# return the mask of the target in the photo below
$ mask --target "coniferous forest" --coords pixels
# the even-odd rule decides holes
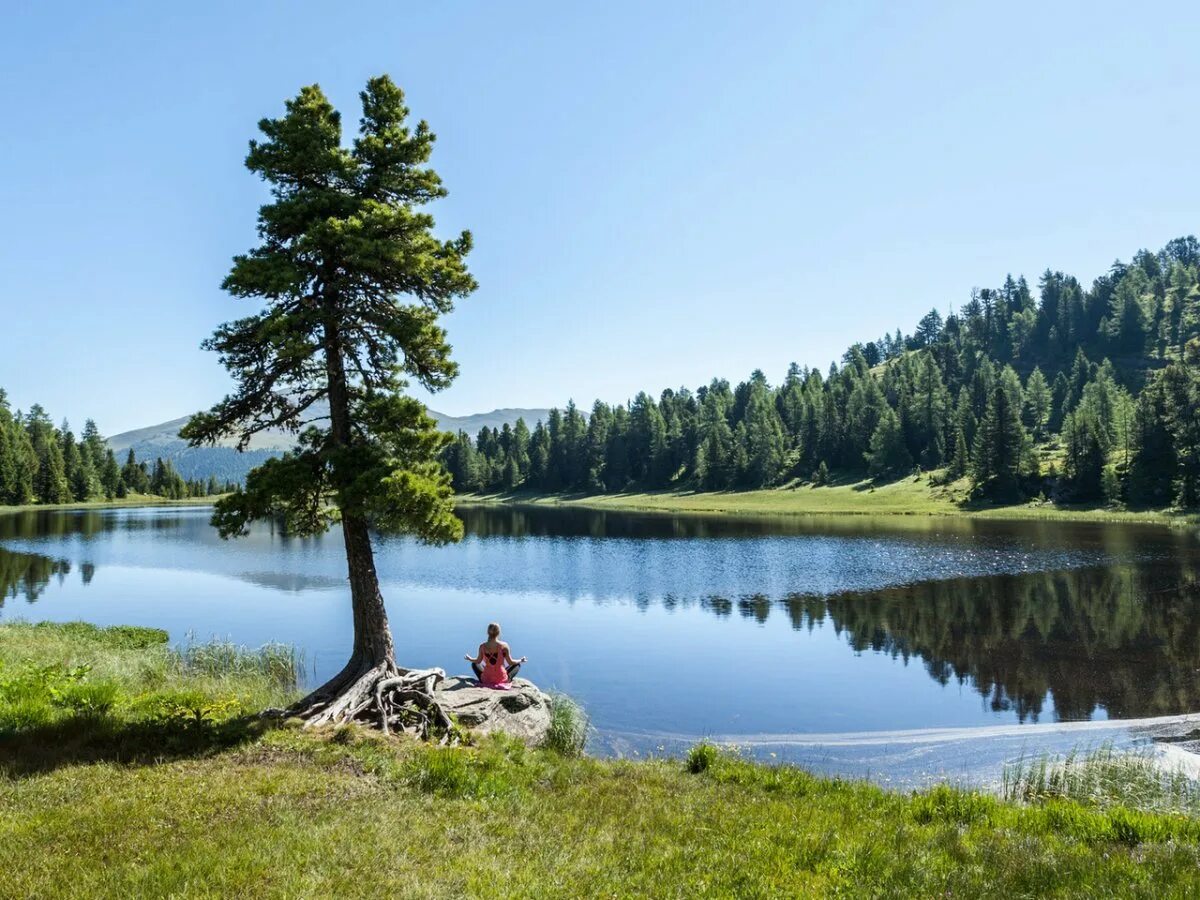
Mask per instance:
[[[233,485],[219,482],[216,478],[185,480],[175,469],[170,460],[156,459],[153,464],[138,461],[132,448],[120,462],[100,434],[94,421],[87,420],[78,440],[65,420],[58,428],[40,405],[35,404],[25,413],[11,411],[5,391],[0,388],[0,505],[56,504],[125,498],[128,494],[155,495],[168,499],[179,499],[215,495],[232,489]]]
[[[666,389],[656,398],[643,391],[626,404],[596,403],[586,415],[571,402],[543,422],[482,429],[474,439],[461,431],[444,455],[458,491],[610,492],[678,487],[705,490],[753,489],[806,481],[820,485],[839,478],[893,479],[919,470],[936,470],[944,481],[967,477],[974,497],[1005,503],[1040,496],[1060,502],[1194,508],[1200,500],[1200,242],[1190,236],[1173,240],[1157,252],[1139,251],[1129,263],[1117,262],[1088,288],[1064,272],[1046,270],[1035,287],[1009,276],[1000,287],[973,290],[965,306],[943,317],[936,309],[922,317],[911,334],[897,333],[851,346],[827,372],[791,364],[781,384],[773,385],[760,370],[735,386],[719,378],[697,389]]]

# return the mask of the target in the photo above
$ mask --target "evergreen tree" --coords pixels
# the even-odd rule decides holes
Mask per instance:
[[[889,408],[885,397],[877,379],[868,375],[855,381],[847,403],[846,422],[846,454],[848,458],[869,446],[872,437],[885,410]]]
[[[585,490],[588,484],[587,443],[587,423],[577,408],[573,400],[569,400],[563,417],[560,438],[561,447],[560,468],[563,485],[574,490]]]
[[[1103,430],[1093,411],[1089,409],[1082,409],[1068,415],[1063,435],[1066,452],[1064,472],[1068,498],[1077,502],[1093,501],[1103,498],[1103,474],[1106,462],[1106,456]]]
[[[632,477],[629,437],[630,427],[628,409],[623,405],[617,405],[613,411],[613,419],[609,436],[605,459],[604,481],[605,489],[609,491],[623,490],[630,484]]]
[[[1025,388],[1025,423],[1032,433],[1033,438],[1039,441],[1044,439],[1051,412],[1053,399],[1051,391],[1041,370],[1036,365],[1027,380]]]
[[[451,505],[452,486],[439,458],[450,436],[438,430],[420,402],[401,393],[407,376],[429,391],[446,387],[457,373],[440,319],[476,287],[464,263],[472,242],[468,232],[447,241],[437,238],[425,205],[446,193],[436,172],[427,165],[435,138],[424,121],[410,128],[402,92],[387,77],[371,78],[361,96],[363,113],[353,146],[343,147],[341,118],[316,85],[304,88],[280,118],[261,120],[262,141],[252,141],[245,165],[271,185],[271,198],[259,214],[260,245],[236,259],[223,285],[233,295],[266,303],[260,312],[221,326],[207,343],[237,380],[236,390],[209,412],[195,415],[180,433],[195,446],[235,435],[243,449],[255,434],[272,427],[303,428],[296,451],[268,461],[248,474],[246,486],[217,501],[214,522],[223,536],[243,534],[251,521],[281,514],[292,532],[317,535],[340,523],[347,560],[354,636],[352,652],[344,669],[293,708],[301,717],[334,720],[397,673],[394,647],[374,562],[371,531],[410,533],[435,544],[459,539],[463,528]],[[328,404],[328,426],[306,425],[305,413],[317,404]]]
[[[0,387],[0,505],[24,502],[18,498],[16,449],[13,438],[14,421],[8,404],[6,392]]]
[[[664,485],[670,473],[666,471],[667,453],[666,424],[658,405],[644,391],[635,397],[629,412],[629,435],[631,476],[634,480],[651,487]]]
[[[902,474],[912,469],[913,461],[907,447],[899,418],[890,407],[884,410],[870,441],[869,450],[865,453],[870,474],[874,477]]]
[[[599,492],[605,489],[604,472],[610,435],[613,424],[613,413],[607,404],[596,401],[589,416],[585,441],[584,464],[585,475],[583,487],[588,491]]]
[[[548,428],[540,420],[536,423],[530,442],[530,462],[529,481],[536,489],[545,491],[557,489],[551,465],[551,442]]]
[[[915,449],[923,465],[932,468],[942,465],[946,458],[947,448],[947,434],[950,421],[951,399],[932,354],[927,352],[922,354],[918,365],[912,394],[906,410],[906,420],[911,423],[912,440],[909,446]]]
[[[745,479],[747,484],[754,487],[762,487],[774,483],[781,473],[786,445],[782,425],[770,392],[765,382],[757,382],[752,385],[745,412],[746,452],[747,459]]]
[[[1020,419],[1019,408],[1004,385],[997,384],[989,401],[983,421],[979,425],[971,455],[971,476],[975,491],[981,495],[994,499],[1010,500],[1020,496],[1020,479],[1028,452],[1028,439]]]
[[[34,404],[25,418],[25,428],[37,463],[33,481],[34,495],[39,502],[51,504],[68,503],[71,498],[60,441],[56,430],[42,407]]]
[[[1200,374],[1197,370],[1174,363],[1167,366],[1160,375],[1167,401],[1168,421],[1172,436],[1176,460],[1174,487],[1174,503],[1181,508],[1190,509],[1200,506]]]
[[[1154,378],[1140,394],[1134,416],[1134,451],[1132,465],[1129,470],[1129,503],[1148,506],[1164,506],[1170,504],[1174,490],[1176,474],[1175,439],[1171,435],[1168,402],[1162,379]]]
[[[700,406],[699,441],[694,468],[699,486],[707,490],[723,490],[733,485],[735,474],[733,468],[733,433],[726,417],[726,407],[731,398],[714,384],[705,394]]]

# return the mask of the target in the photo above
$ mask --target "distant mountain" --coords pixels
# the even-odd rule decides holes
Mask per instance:
[[[247,451],[240,453],[235,449],[236,440],[226,439],[215,447],[190,448],[177,434],[190,417],[186,416],[159,424],[132,430],[108,438],[108,444],[122,461],[129,449],[133,449],[138,460],[169,459],[185,479],[216,477],[221,480],[242,481],[248,471],[267,459],[280,454],[294,445],[294,436],[283,430],[270,430],[254,436]],[[482,427],[498,428],[524,418],[531,430],[536,421],[547,419],[549,409],[506,408],[459,417],[449,416],[430,409],[430,414],[442,429],[451,432],[466,431],[474,437]]]
[[[480,413],[459,417],[448,416],[430,409],[429,414],[437,421],[442,430],[453,432],[465,431],[474,437],[482,427],[502,428],[504,424],[512,425],[519,419],[524,419],[531,431],[538,420],[545,422],[549,415],[550,409],[528,408],[503,408],[484,413]]]

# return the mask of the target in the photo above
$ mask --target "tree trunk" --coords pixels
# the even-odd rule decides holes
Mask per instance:
[[[351,662],[368,668],[383,664],[395,668],[394,649],[377,575],[367,522],[353,513],[343,510],[342,525],[348,568],[353,616],[354,640]],[[331,426],[330,437],[334,448],[349,446],[352,436],[349,392],[336,318],[336,307],[331,304],[324,328],[324,344]],[[348,479],[343,473],[334,472],[336,487],[340,490]]]
[[[435,687],[445,676],[441,669],[411,671],[398,667],[375,565],[368,524],[361,515],[342,510],[342,526],[350,587],[354,638],[350,659],[338,674],[287,710],[288,714],[305,719],[308,726],[360,720],[378,726],[388,733],[392,726],[425,738],[440,732],[444,743],[452,738],[451,720],[434,696]],[[330,439],[335,447],[349,446],[352,436],[349,393],[337,329],[336,317],[332,309],[325,323],[324,342],[331,422]],[[335,489],[341,488],[347,479],[335,471]]]
[[[354,625],[354,645],[348,661],[337,674],[292,707],[289,712],[307,720],[310,725],[352,720],[361,715],[378,715],[379,723],[386,731],[390,715],[393,719],[400,711],[393,700],[386,700],[378,689],[380,684],[389,684],[393,691],[412,688],[412,684],[402,683],[402,672],[396,665],[396,653],[379,584],[367,521],[352,511],[342,510],[342,537],[346,546],[346,563],[350,585],[350,604]],[[337,322],[336,304],[327,298],[324,329],[325,373],[329,381],[330,442],[337,448],[351,444],[350,397]],[[350,480],[347,474],[334,472],[335,490],[339,490]],[[437,678],[420,682],[432,688]]]
[[[378,580],[367,523],[357,516],[343,516],[342,527],[347,559],[352,605],[354,638],[352,660],[357,660],[369,667],[384,664],[395,666],[394,645]]]

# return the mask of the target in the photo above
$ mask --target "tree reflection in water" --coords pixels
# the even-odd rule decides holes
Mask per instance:
[[[1035,547],[1095,547],[1119,563],[1058,571],[955,578],[824,596],[803,593],[688,596],[685,591],[649,589],[635,597],[637,605],[701,609],[716,616],[766,622],[782,614],[796,630],[833,629],[857,653],[879,653],[921,664],[933,679],[944,685],[955,682],[977,691],[997,711],[1013,711],[1021,721],[1037,721],[1051,707],[1056,720],[1088,719],[1100,711],[1115,719],[1200,711],[1200,543],[1187,530],[1038,523],[987,523],[971,520],[791,519],[643,515],[579,510],[468,508],[461,511],[469,534],[480,537],[713,539],[787,534],[912,535],[969,542],[973,546],[1018,538]],[[110,530],[178,530],[183,525],[208,533],[201,510],[186,513],[122,514],[34,511],[0,517],[0,539],[88,538]],[[73,570],[69,560],[0,548],[0,598],[36,601],[55,578],[61,581]],[[91,582],[96,565],[83,561],[79,567],[82,584]],[[258,582],[263,577],[242,572],[237,577]]]

